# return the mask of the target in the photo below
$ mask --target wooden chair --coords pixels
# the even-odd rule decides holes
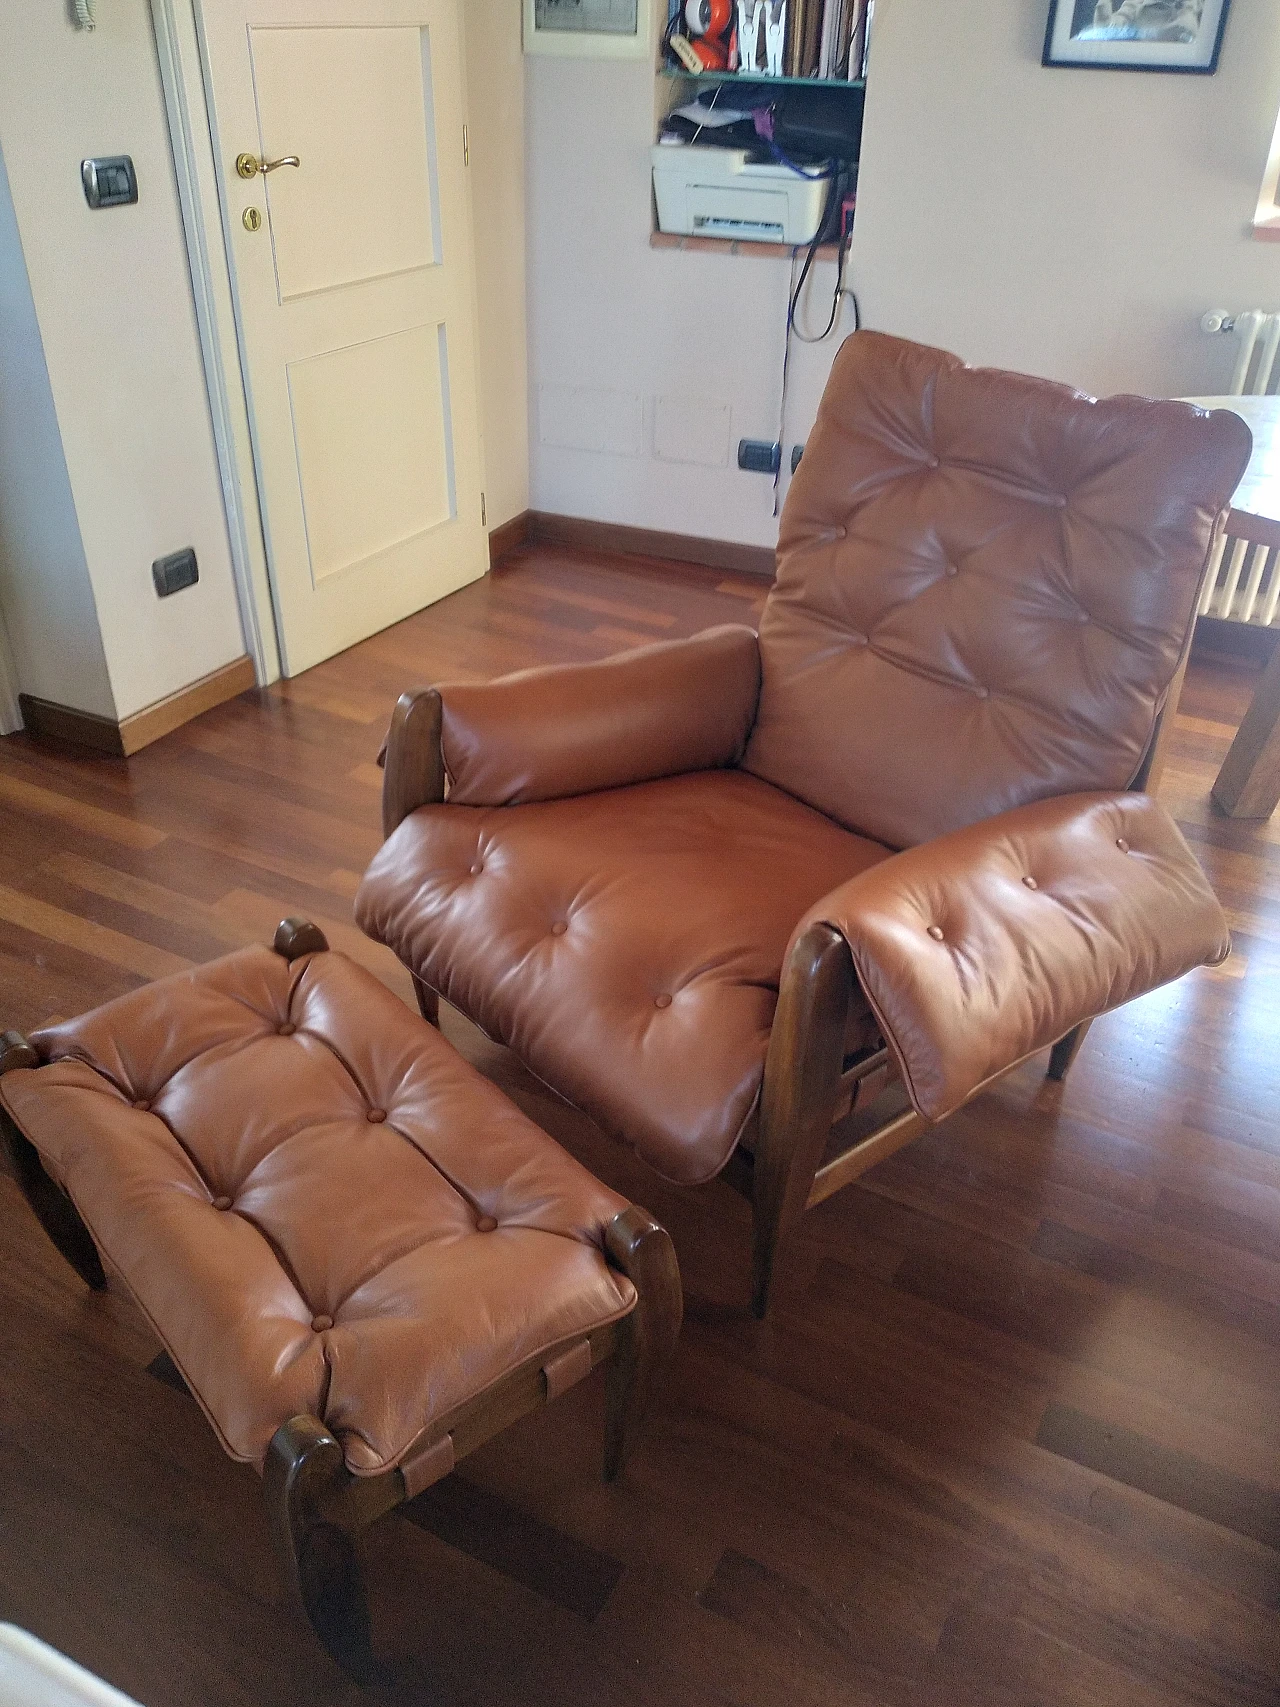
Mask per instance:
[[[728,627],[594,664],[532,671],[485,685],[419,689],[401,698],[388,737],[381,848],[357,895],[357,920],[411,969],[428,1018],[442,995],[667,1177],[696,1184],[725,1170],[754,1203],[754,1310],[764,1314],[779,1240],[801,1215],[1038,1050],[1050,1047],[1049,1076],[1065,1076],[1093,1017],[1230,950],[1223,915],[1175,825],[1147,794],[1165,703],[1182,664],[1215,531],[1249,454],[1249,434],[1235,415],[1133,397],[1098,402],[1042,380],[968,367],[945,353],[862,332],[840,353],[782,521],[778,574],[758,632]]]

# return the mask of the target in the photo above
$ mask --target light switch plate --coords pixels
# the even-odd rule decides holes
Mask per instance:
[[[85,196],[90,208],[97,210],[136,203],[138,199],[137,179],[133,162],[130,156],[88,158],[81,163],[81,175]]]

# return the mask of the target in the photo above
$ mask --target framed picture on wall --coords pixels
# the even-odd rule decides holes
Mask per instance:
[[[1042,62],[1045,66],[1178,72],[1209,74],[1216,71],[1230,0],[1051,0]]]
[[[523,36],[525,53],[596,58],[652,58],[655,48],[652,20],[652,0],[523,0]]]

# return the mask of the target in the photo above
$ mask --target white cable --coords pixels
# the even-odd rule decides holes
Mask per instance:
[[[93,0],[74,0],[74,4],[77,23],[80,28],[91,31],[95,28],[95,22],[93,8]]]

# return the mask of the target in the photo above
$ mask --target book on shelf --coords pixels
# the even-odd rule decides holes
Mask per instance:
[[[859,81],[864,75],[868,27],[875,0],[787,0],[788,8],[784,61],[785,75],[832,81]]]
[[[869,35],[876,0],[785,0],[787,12],[782,68],[786,77],[855,82],[865,77]],[[741,33],[743,17],[756,19],[758,31],[761,24],[752,0],[745,6],[734,3],[734,29]],[[667,0],[669,30],[683,24],[684,0]],[[764,81],[766,75],[761,68],[744,64],[740,69]],[[772,8],[779,0],[765,0]],[[742,53],[745,62],[750,49]]]

